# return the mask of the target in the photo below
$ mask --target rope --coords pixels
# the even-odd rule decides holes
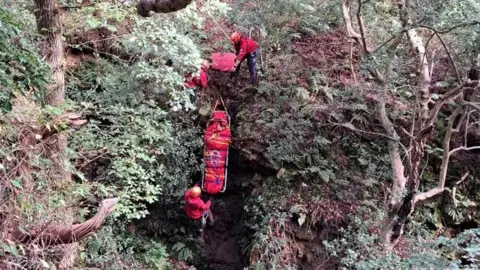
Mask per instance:
[[[228,114],[227,108],[224,102],[222,97],[221,96],[219,97],[223,107],[224,107],[226,112],[227,112],[227,116]]]
[[[217,25],[223,33],[227,38],[228,40],[229,38],[229,36],[228,35],[221,26],[215,18],[208,12],[208,14]]]
[[[216,102],[212,111],[212,116],[213,114],[213,113],[216,109],[219,104],[219,100],[220,101],[225,110],[225,113],[230,117],[229,113],[228,112],[227,108],[224,102],[222,97],[220,95],[219,97],[216,101]]]

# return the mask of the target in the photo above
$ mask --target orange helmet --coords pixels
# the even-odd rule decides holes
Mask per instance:
[[[201,192],[201,188],[197,186],[196,186],[192,188],[191,191],[192,197],[196,197],[200,196]]]
[[[241,35],[237,32],[233,32],[235,33],[232,33],[230,38],[232,43],[235,44],[239,42],[241,37]]]

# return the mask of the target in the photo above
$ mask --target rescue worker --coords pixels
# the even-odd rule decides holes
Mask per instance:
[[[208,60],[204,60],[201,65],[200,74],[197,76],[192,78],[192,74],[188,74],[185,76],[185,80],[184,85],[188,88],[193,88],[200,87],[204,89],[207,87],[207,73],[206,73],[210,65],[209,61]]]
[[[213,216],[210,209],[211,202],[204,203],[200,197],[201,193],[201,189],[197,184],[195,186],[187,190],[185,194],[184,193],[184,198],[187,202],[184,209],[188,217],[196,221],[206,216],[208,220],[209,225],[213,225],[214,221]]]
[[[230,38],[235,50],[236,57],[235,64],[230,71],[235,73],[231,75],[237,76],[239,72],[241,64],[246,57],[250,75],[250,82],[253,84],[256,80],[256,69],[257,43],[252,39],[242,36],[239,32],[234,32]]]

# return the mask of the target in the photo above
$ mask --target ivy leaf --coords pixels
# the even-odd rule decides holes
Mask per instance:
[[[0,243],[2,244],[0,244],[3,249],[7,252],[11,252],[11,250],[10,246],[3,242]]]
[[[319,171],[318,173],[321,179],[326,183],[328,183],[330,181],[330,177],[328,173],[324,171]]]
[[[10,249],[11,253],[16,257],[18,257],[19,253],[18,254],[18,250],[15,246],[11,246]]]
[[[19,182],[15,180],[10,180],[11,184],[20,189],[23,189],[23,187],[20,182]]]
[[[357,159],[362,166],[364,166],[368,164],[368,161],[362,158],[359,158]]]

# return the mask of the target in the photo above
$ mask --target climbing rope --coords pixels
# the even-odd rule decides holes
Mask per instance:
[[[227,38],[228,40],[229,38],[229,36],[228,35],[221,26],[215,18],[209,13],[208,14],[211,18],[216,24],[223,33]]]
[[[216,109],[219,104],[221,103],[223,107],[225,110],[226,115],[229,117],[231,116],[229,114],[227,108],[223,100],[222,96],[218,96],[220,97],[216,100],[216,102],[212,111],[212,116],[213,114],[213,113]]]

